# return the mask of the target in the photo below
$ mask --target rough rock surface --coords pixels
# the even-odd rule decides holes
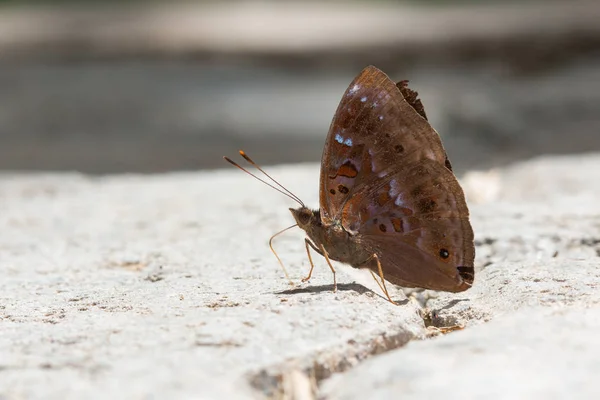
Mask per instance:
[[[121,398],[142,397],[258,398],[282,394],[290,398],[353,398],[427,397],[564,398],[565,394],[596,399],[599,391],[592,383],[600,372],[600,289],[600,207],[599,155],[537,159],[501,170],[469,174],[463,180],[471,206],[477,242],[477,274],[475,287],[461,294],[415,293],[416,300],[405,300],[400,290],[393,294],[403,305],[396,307],[383,300],[369,276],[339,265],[339,292],[331,292],[331,274],[321,257],[315,257],[316,270],[310,283],[297,283],[309,271],[301,231],[292,231],[276,238],[274,245],[297,286],[289,286],[266,242],[272,234],[292,223],[289,200],[236,171],[141,176],[127,175],[94,178],[71,174],[0,175],[0,398]],[[317,205],[317,165],[271,168],[270,172],[308,204]],[[457,325],[464,328],[441,337],[434,334]]]
[[[343,376],[337,376],[324,384],[322,396],[328,399],[388,399],[397,398],[408,399],[439,398],[462,399],[563,399],[567,398],[596,399],[600,398],[600,390],[596,382],[599,369],[600,342],[597,337],[600,326],[600,307],[590,308],[541,309],[531,308],[500,318],[482,326],[451,334],[431,341],[411,343],[404,348],[367,361],[359,367]]]

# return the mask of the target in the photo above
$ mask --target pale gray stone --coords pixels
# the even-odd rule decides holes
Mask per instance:
[[[394,306],[384,300],[369,276],[337,264],[339,292],[332,293],[332,276],[324,260],[318,256],[312,281],[298,284],[308,271],[302,231],[293,230],[276,238],[273,244],[297,286],[289,286],[266,242],[272,234],[293,223],[288,210],[293,202],[235,170],[146,176],[126,175],[94,178],[73,174],[0,175],[0,395],[9,398],[130,398],[134,397],[255,398],[270,396],[341,398],[387,398],[391,397],[498,398],[595,398],[597,388],[589,384],[600,374],[598,337],[600,269],[598,263],[600,224],[598,208],[600,156],[541,159],[463,179],[469,196],[477,243],[476,284],[464,293],[419,293],[421,303],[405,300],[400,290],[391,290],[402,306]],[[269,168],[270,172],[308,204],[317,206],[318,165]],[[464,328],[449,335],[415,342],[455,326]]]
[[[434,340],[410,343],[406,347],[369,360],[350,372],[336,376],[323,384],[321,396],[328,399],[432,399],[436,398],[453,399],[596,399],[600,397],[600,387],[596,384],[600,366],[600,308],[579,308],[557,309],[533,307],[500,318],[484,325],[449,334]]]

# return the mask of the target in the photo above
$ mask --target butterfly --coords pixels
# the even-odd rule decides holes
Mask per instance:
[[[354,79],[343,95],[333,119],[326,139],[321,162],[319,197],[320,209],[312,210],[268,175],[241,151],[242,156],[286,191],[300,204],[299,208],[289,208],[297,224],[307,234],[305,242],[311,269],[304,281],[309,279],[314,267],[309,247],[325,258],[334,276],[334,291],[336,287],[335,272],[331,259],[359,268],[366,268],[380,277],[379,285],[389,301],[393,303],[385,285],[386,280],[396,285],[452,292],[468,290],[474,282],[474,237],[464,193],[455,176],[439,135],[428,123],[424,108],[415,91],[408,88],[406,81],[395,83],[382,71],[370,65]]]

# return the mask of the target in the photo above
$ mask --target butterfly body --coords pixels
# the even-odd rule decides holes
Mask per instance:
[[[301,207],[297,209],[290,209],[300,228],[304,230],[314,246],[313,249],[323,255],[321,249],[325,249],[330,259],[346,263],[358,268],[368,260],[372,255],[364,247],[357,243],[354,235],[346,230],[341,224],[334,224],[326,225],[322,223],[319,210],[311,210],[305,207]]]
[[[468,210],[463,192],[455,176],[438,134],[428,123],[423,107],[415,92],[407,88],[406,80],[395,84],[381,71],[371,66],[364,69],[350,85],[344,94],[331,124],[324,148],[321,164],[320,191],[320,210],[311,210],[305,207],[290,209],[300,228],[306,231],[310,246],[322,255],[358,268],[366,268],[377,271],[389,281],[402,286],[457,292],[469,289],[474,281],[474,245]]]

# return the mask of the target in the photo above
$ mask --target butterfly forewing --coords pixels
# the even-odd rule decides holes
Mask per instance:
[[[393,173],[418,160],[429,159],[444,165],[447,158],[438,135],[427,122],[404,98],[399,88],[383,72],[371,66],[364,69],[361,73],[350,85],[344,94],[334,117],[327,137],[322,159],[320,183],[320,197],[321,215],[324,222],[330,222],[339,217],[344,204],[347,200],[377,179]]]

